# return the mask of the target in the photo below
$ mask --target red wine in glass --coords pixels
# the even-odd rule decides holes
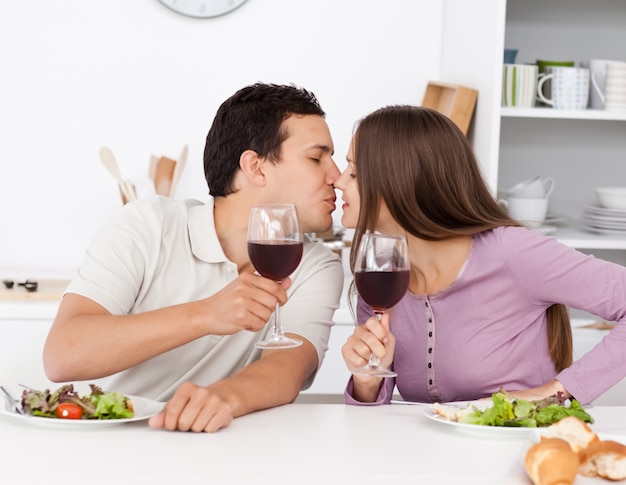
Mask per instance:
[[[371,307],[379,322],[384,312],[399,302],[408,289],[410,264],[408,256],[408,249],[406,237],[400,236],[391,236],[375,233],[365,233],[362,237],[357,254],[354,272],[355,284],[358,292],[363,301]],[[353,370],[352,373],[383,377],[395,377],[396,373],[380,365],[380,359],[372,353],[368,363],[364,366]]]
[[[300,262],[303,252],[303,241],[248,241],[248,252],[250,260],[258,273],[265,277],[276,281],[280,281],[290,275],[296,269]]]
[[[248,229],[248,253],[250,261],[259,275],[278,282],[289,276],[299,266],[303,253],[303,239],[295,206],[291,204],[268,204],[251,207]],[[280,320],[280,308],[278,302],[273,314],[272,333],[268,339],[254,343],[256,347],[266,349],[289,348],[298,346],[302,344],[301,340],[288,338],[284,334]]]
[[[390,308],[400,301],[406,292],[409,281],[409,270],[397,269],[389,271],[361,271],[355,272],[355,283],[358,291],[364,301],[377,313],[384,313],[386,309]]]

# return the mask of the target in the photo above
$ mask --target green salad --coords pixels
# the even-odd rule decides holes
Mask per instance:
[[[42,417],[73,419],[117,419],[130,418],[134,416],[133,406],[131,400],[119,392],[105,392],[98,386],[90,384],[91,392],[82,396],[75,390],[72,384],[65,384],[53,392],[48,389],[44,391],[34,390],[25,390],[22,395],[22,408],[25,414]]]
[[[594,423],[593,419],[576,399],[569,400],[569,406],[565,405],[567,400],[562,398],[561,393],[538,401],[531,401],[515,398],[503,390],[492,395],[492,401],[493,405],[483,410],[479,409],[475,406],[467,412],[459,413],[458,422],[463,423],[487,426],[516,427],[545,427],[557,422],[566,416],[574,416],[587,423]]]

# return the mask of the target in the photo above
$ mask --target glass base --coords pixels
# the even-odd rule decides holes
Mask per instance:
[[[267,349],[280,349],[293,348],[302,345],[302,340],[294,339],[282,336],[283,337],[273,337],[266,340],[257,342],[254,344],[256,348]]]
[[[367,364],[367,365],[353,370],[352,374],[366,375],[370,376],[385,377],[396,377],[397,373],[379,365],[375,365]]]

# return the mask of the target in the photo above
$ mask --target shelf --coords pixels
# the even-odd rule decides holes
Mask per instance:
[[[626,230],[624,236],[599,234],[587,231],[580,226],[566,226],[562,227],[558,227],[555,237],[561,242],[566,245],[578,249],[593,249],[616,250],[626,250]]]
[[[599,120],[618,121],[626,121],[626,111],[609,111],[588,109],[586,110],[560,110],[549,108],[521,108],[501,107],[501,117],[520,118],[538,118],[561,119]]]

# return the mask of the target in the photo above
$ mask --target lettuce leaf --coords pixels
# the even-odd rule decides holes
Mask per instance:
[[[56,410],[60,403],[74,403],[81,407],[83,411],[82,419],[115,419],[130,418],[134,416],[132,404],[127,397],[118,392],[106,392],[96,385],[90,384],[91,393],[81,397],[74,389],[72,384],[65,384],[52,392],[48,389],[43,391],[35,390],[25,390],[22,395],[22,407],[25,413],[42,417],[57,418]]]
[[[108,392],[98,395],[91,395],[91,401],[95,406],[95,410],[93,414],[97,419],[112,419],[131,418],[134,414],[133,410],[128,408],[127,405],[128,398],[127,398],[119,392]]]
[[[487,426],[524,427],[546,427],[567,416],[575,416],[587,423],[594,423],[593,419],[583,408],[579,401],[571,399],[568,407],[560,394],[537,401],[531,401],[515,398],[506,391],[502,390],[492,395],[492,406],[482,410],[475,407],[473,412],[459,417],[459,422]]]

